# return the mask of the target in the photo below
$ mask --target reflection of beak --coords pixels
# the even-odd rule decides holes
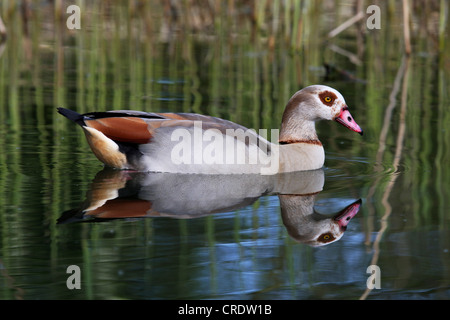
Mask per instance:
[[[334,218],[334,219],[343,230],[345,230],[347,226],[350,221],[358,212],[362,202],[361,198],[348,206],[337,214]]]
[[[362,135],[363,135],[363,131],[353,118],[350,113],[347,106],[344,106],[341,110],[340,114],[335,118],[335,120],[349,129],[354,131]]]

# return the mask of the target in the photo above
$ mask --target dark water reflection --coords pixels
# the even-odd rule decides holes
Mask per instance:
[[[217,213],[235,211],[252,204],[262,196],[275,193],[279,198],[283,223],[292,237],[300,242],[315,246],[327,245],[340,239],[351,220],[357,213],[361,204],[361,198],[337,213],[328,216],[315,212],[314,207],[316,194],[323,190],[324,172],[320,170],[266,176],[262,175],[205,175],[154,173],[143,173],[105,169],[98,173],[91,185],[87,198],[82,207],[64,212],[58,222],[63,223],[78,221],[99,221],[106,219],[148,217],[168,217],[182,219],[191,219],[211,215]]]
[[[91,260],[114,265],[114,272],[108,274],[116,284],[124,289],[120,294],[137,298],[293,298],[298,294],[290,288],[283,274],[287,272],[294,278],[299,277],[297,262],[309,269],[305,261],[298,261],[293,252],[297,246],[291,239],[314,246],[326,245],[340,239],[352,217],[358,212],[361,200],[349,204],[337,213],[338,206],[330,207],[319,215],[314,209],[315,197],[323,190],[324,178],[323,170],[271,176],[250,175],[246,176],[236,175],[221,176],[164,174],[156,173],[146,174],[105,169],[98,173],[89,188],[86,201],[79,207],[64,212],[58,220],[62,228],[72,228],[74,222],[94,222],[93,227],[101,229],[98,239],[89,241],[94,246],[87,248]],[[125,240],[113,230],[116,223],[132,223],[145,228],[144,234],[134,240],[133,246],[124,246],[121,242]],[[101,276],[104,272],[93,267],[93,277]],[[106,247],[115,246],[113,254],[104,254]],[[253,206],[260,196],[259,207]],[[103,229],[104,225],[113,223],[111,227]],[[137,221],[137,217],[148,217]],[[100,250],[95,254],[97,245]]]
[[[9,225],[17,226],[10,231],[5,253],[13,252],[3,264],[4,293],[10,298],[43,299],[55,298],[70,299],[115,298],[150,299],[210,298],[263,299],[360,298],[365,296],[367,275],[366,270],[377,255],[382,272],[382,289],[369,292],[371,298],[446,298],[448,293],[447,279],[448,232],[432,224],[410,227],[411,212],[396,210],[397,214],[389,218],[389,230],[383,230],[383,221],[374,221],[370,214],[370,204],[364,203],[363,210],[354,217],[340,240],[327,246],[315,248],[295,241],[287,228],[291,225],[280,207],[283,203],[284,191],[288,197],[299,197],[294,206],[294,219],[303,212],[313,210],[329,218],[352,203],[348,190],[362,183],[364,179],[337,174],[337,168],[262,179],[258,175],[241,183],[230,180],[235,189],[214,190],[218,176],[208,188],[194,180],[206,180],[197,176],[182,180],[183,176],[160,174],[140,174],[111,170],[103,170],[96,174],[92,182],[86,181],[78,185],[87,192],[87,197],[81,197],[63,206],[75,208],[46,218],[44,212],[48,207],[39,205],[35,198],[29,198],[29,205],[19,208],[11,208]],[[68,290],[66,286],[66,267],[74,264],[80,266],[82,273],[82,290]],[[182,192],[205,195],[218,201],[203,201],[200,205]],[[38,180],[29,177],[26,192],[31,193]],[[122,211],[123,201],[137,203],[129,207],[137,209]],[[207,214],[212,206],[222,213]],[[383,238],[375,245],[381,232],[385,232]],[[146,218],[135,218],[142,215],[144,206]],[[78,202],[83,199],[87,200],[80,206]],[[245,188],[249,183],[255,188]],[[219,203],[224,197],[228,201]],[[231,204],[233,208],[222,207]]]

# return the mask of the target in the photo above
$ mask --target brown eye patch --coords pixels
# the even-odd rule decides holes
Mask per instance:
[[[319,97],[323,104],[327,105],[328,106],[332,106],[334,102],[337,98],[337,96],[332,92],[328,91],[324,91],[319,94]]]
[[[330,233],[326,233],[321,235],[320,235],[318,239],[317,239],[319,242],[326,243],[333,241],[336,238]]]

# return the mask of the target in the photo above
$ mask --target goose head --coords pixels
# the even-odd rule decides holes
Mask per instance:
[[[350,221],[358,212],[362,203],[361,198],[347,206],[339,212],[332,215],[322,215],[314,210],[315,195],[306,196],[290,195],[279,195],[282,219],[285,226],[290,236],[297,241],[315,247],[327,245],[339,240],[345,232]]]
[[[315,129],[315,122],[319,120],[333,120],[358,133],[363,134],[363,132],[350,113],[344,98],[340,92],[328,86],[320,85],[313,85],[304,88],[296,92],[290,99],[287,104],[283,115],[280,136],[280,142],[296,142],[319,141]]]

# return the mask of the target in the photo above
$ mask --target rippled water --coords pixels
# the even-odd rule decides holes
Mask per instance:
[[[47,36],[50,31],[45,18],[41,18],[43,35],[32,34],[34,45],[31,58],[19,53],[23,42],[9,38],[0,60],[1,110],[0,139],[3,150],[0,157],[0,299],[420,299],[448,299],[450,295],[449,162],[448,65],[438,65],[435,59],[447,60],[432,53],[404,59],[395,48],[379,49],[367,38],[364,68],[353,66],[345,57],[331,56],[325,47],[310,48],[312,59],[280,49],[269,52],[258,42],[218,40],[212,41],[192,37],[183,42],[177,32],[169,43],[153,37],[148,43],[132,34],[102,38],[93,26],[69,34],[62,28],[61,38]],[[298,89],[312,83],[323,83],[337,88],[343,93],[353,115],[365,132],[363,138],[334,123],[318,123],[317,128],[327,153],[324,170],[265,178],[257,176],[211,177],[159,174],[138,174],[104,169],[90,151],[81,130],[56,113],[56,107],[62,106],[82,112],[126,108],[149,111],[198,112],[226,118],[253,128],[277,128],[287,99]],[[341,238],[324,246],[312,246],[307,235],[358,200],[362,200]],[[320,70],[325,60],[355,71],[364,83],[339,79],[326,79]],[[80,268],[81,289],[69,290],[67,268],[73,264]],[[367,288],[370,265],[380,267],[380,288]],[[344,39],[342,45],[354,48]]]

